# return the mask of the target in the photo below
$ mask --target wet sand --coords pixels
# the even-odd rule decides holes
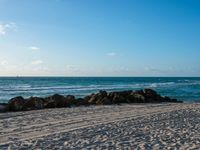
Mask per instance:
[[[37,110],[33,111],[20,112],[0,113],[0,150],[9,149],[90,149],[167,149],[200,149],[200,104],[196,103],[177,103],[175,104],[143,104],[100,106],[98,106],[52,109]]]

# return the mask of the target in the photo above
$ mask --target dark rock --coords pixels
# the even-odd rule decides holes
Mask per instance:
[[[108,97],[104,97],[102,100],[104,105],[111,105],[112,103],[112,102]]]
[[[145,94],[143,90],[135,90],[137,91],[133,91],[132,93],[139,94],[144,96]]]
[[[97,105],[108,105],[112,104],[111,100],[107,97],[103,97],[105,98],[100,99],[99,98],[96,102]]]
[[[171,99],[171,102],[178,102],[177,99]]]
[[[133,103],[143,103],[147,102],[146,98],[145,98],[144,94],[143,94],[140,92],[132,92],[129,97],[130,102]]]
[[[126,103],[127,101],[126,102],[127,99],[121,95],[119,94],[121,93],[115,93],[113,98],[112,101],[113,104]]]
[[[4,103],[0,103],[0,112],[4,112],[8,110],[6,110],[8,105],[9,104]]]
[[[77,104],[77,99],[76,101],[75,96],[71,95],[67,95],[65,98],[65,104],[67,107],[76,106]]]
[[[44,99],[43,98],[35,97],[31,97],[27,99],[24,105],[24,109],[28,110],[39,109],[43,109],[44,107]]]
[[[108,93],[105,91],[98,91],[100,92],[96,94],[92,94],[90,95],[85,97],[84,99],[87,104],[88,102],[88,105],[104,105],[111,104],[111,101],[108,97]]]
[[[89,104],[96,104],[96,101],[98,97],[97,98],[97,94],[91,94],[91,95],[84,98],[87,102]]]
[[[166,96],[164,98],[163,96],[163,101],[166,102],[173,102],[171,103],[175,102],[179,102],[178,101],[177,99],[172,99]]]
[[[76,106],[89,106],[90,104],[88,102],[88,98],[79,98],[77,99],[76,100]]]
[[[164,102],[168,102],[172,100],[168,97],[166,96],[164,97],[162,97],[162,98]]]
[[[50,108],[63,107],[78,106],[99,105],[122,104],[120,103],[151,103],[172,102],[181,102],[176,99],[172,99],[168,97],[163,97],[155,91],[151,89],[143,89],[145,90],[130,91],[132,90],[126,91],[112,92],[108,93],[105,91],[99,91],[98,93],[89,95],[83,98],[79,98],[77,99],[72,95],[63,96],[58,94],[53,95],[45,98],[33,97],[31,97],[26,100],[22,97],[16,97],[11,99],[5,107],[0,106],[0,111],[5,110],[11,111],[30,110],[35,109]]]
[[[85,102],[86,100],[88,102],[94,94],[90,94],[92,95],[88,95],[83,98]]]
[[[106,96],[107,98],[107,92],[105,91],[100,91],[100,92],[96,94],[92,94],[89,96],[87,96],[83,99],[87,100],[88,104],[102,104],[103,103],[102,98],[103,100]]]
[[[107,95],[107,92],[102,90],[99,91],[99,96],[104,97],[108,96]]]
[[[70,101],[71,99],[71,101],[75,100],[75,96],[71,95],[67,95],[66,98],[66,99]]]
[[[19,96],[20,97],[15,97],[10,100],[9,100],[7,108],[8,111],[20,111],[24,109],[25,99],[23,97]]]
[[[44,103],[44,107],[47,108],[53,108],[62,107],[66,107],[70,105],[68,104],[66,98],[64,96],[57,94],[54,95],[46,98],[45,97]]]
[[[153,102],[151,103],[156,102],[163,102],[163,98],[155,91],[151,89],[144,89],[144,94],[147,101],[148,102]]]
[[[144,89],[144,93],[146,97],[153,97],[158,95],[157,92],[151,89]]]
[[[129,95],[130,95],[132,91],[123,91],[121,92],[110,92],[108,95],[109,99],[111,99],[113,104],[126,103],[130,103]]]

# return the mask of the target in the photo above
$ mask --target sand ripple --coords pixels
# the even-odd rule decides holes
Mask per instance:
[[[177,149],[200,149],[200,104],[197,104],[161,104],[133,105],[84,107],[65,109],[64,108],[58,109],[51,109],[35,111],[12,113],[0,114],[0,149],[61,149],[148,149],[170,149],[168,148]]]

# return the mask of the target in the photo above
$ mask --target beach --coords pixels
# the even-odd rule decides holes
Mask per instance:
[[[15,149],[170,149],[168,148],[177,149],[200,149],[200,137],[199,133],[200,129],[200,103],[164,103],[162,104],[130,104],[97,106],[64,108],[47,109],[17,112],[0,113],[0,150],[9,149],[17,150]]]
[[[169,1],[165,0],[142,1],[132,0],[89,0],[0,0],[0,150],[105,150],[200,150],[200,27],[200,0],[173,0]]]

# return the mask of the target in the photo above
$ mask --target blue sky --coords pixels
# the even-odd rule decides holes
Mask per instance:
[[[14,76],[18,75],[25,76],[200,76],[200,0],[18,0],[0,0],[0,76]]]

